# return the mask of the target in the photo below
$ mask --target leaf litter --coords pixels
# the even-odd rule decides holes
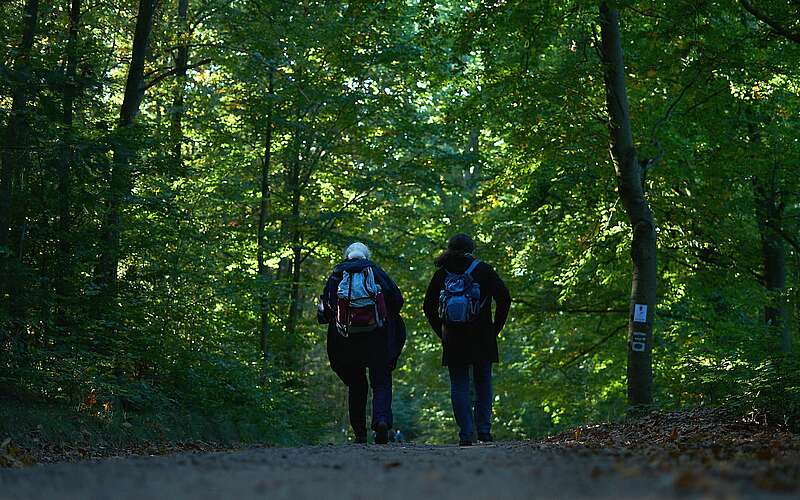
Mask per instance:
[[[599,477],[609,472],[631,475],[658,473],[670,479],[677,490],[688,492],[724,492],[732,482],[751,484],[761,490],[779,493],[800,492],[800,437],[783,426],[767,422],[763,415],[752,413],[743,418],[730,408],[700,408],[671,412],[655,411],[641,417],[618,422],[585,425],[542,440],[541,445],[546,448],[571,449],[584,449],[594,453],[610,454],[617,457],[615,471],[592,470],[591,477]]]

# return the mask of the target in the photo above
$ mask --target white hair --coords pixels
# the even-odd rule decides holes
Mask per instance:
[[[344,253],[344,257],[346,260],[353,259],[371,259],[371,253],[368,247],[364,244],[360,242],[355,242],[348,246]]]

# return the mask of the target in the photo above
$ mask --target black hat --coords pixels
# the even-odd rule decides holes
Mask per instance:
[[[454,253],[461,253],[465,254],[474,252],[475,248],[475,242],[470,236],[464,233],[460,233],[453,236],[448,240],[447,247],[448,250]]]

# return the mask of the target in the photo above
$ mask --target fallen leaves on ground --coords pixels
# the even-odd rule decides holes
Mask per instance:
[[[169,455],[179,453],[204,453],[222,451],[234,451],[258,447],[258,445],[221,443],[204,441],[158,442],[143,441],[134,443],[120,444],[97,444],[54,442],[43,443],[37,437],[29,441],[33,444],[26,446],[16,444],[9,438],[0,439],[0,467],[11,468],[18,468],[38,464],[127,457],[136,456],[150,456]]]
[[[618,457],[619,473],[635,474],[653,472],[671,475],[674,487],[679,491],[696,492],[718,491],[731,481],[747,482],[763,490],[778,492],[800,491],[800,437],[779,425],[771,425],[753,414],[743,419],[727,408],[697,408],[692,410],[672,412],[653,412],[642,417],[621,422],[586,425],[541,441],[545,447],[587,449],[592,452],[610,453]],[[601,475],[603,471],[593,471],[593,477]]]
[[[0,467],[20,468],[35,463],[35,459],[22,449],[13,444],[10,438],[5,438],[0,444]]]

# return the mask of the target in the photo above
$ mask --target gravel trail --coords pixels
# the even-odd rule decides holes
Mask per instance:
[[[0,469],[0,499],[194,499],[401,499],[406,500],[449,499],[612,498],[616,499],[705,498],[797,498],[792,495],[760,491],[745,480],[687,480],[684,472],[665,471],[647,465],[646,460],[637,455],[546,446],[530,443],[500,443],[469,447],[390,444],[386,446],[364,445],[337,445],[288,448],[260,448],[236,452],[188,454],[159,457],[142,457],[44,465],[21,469]]]

